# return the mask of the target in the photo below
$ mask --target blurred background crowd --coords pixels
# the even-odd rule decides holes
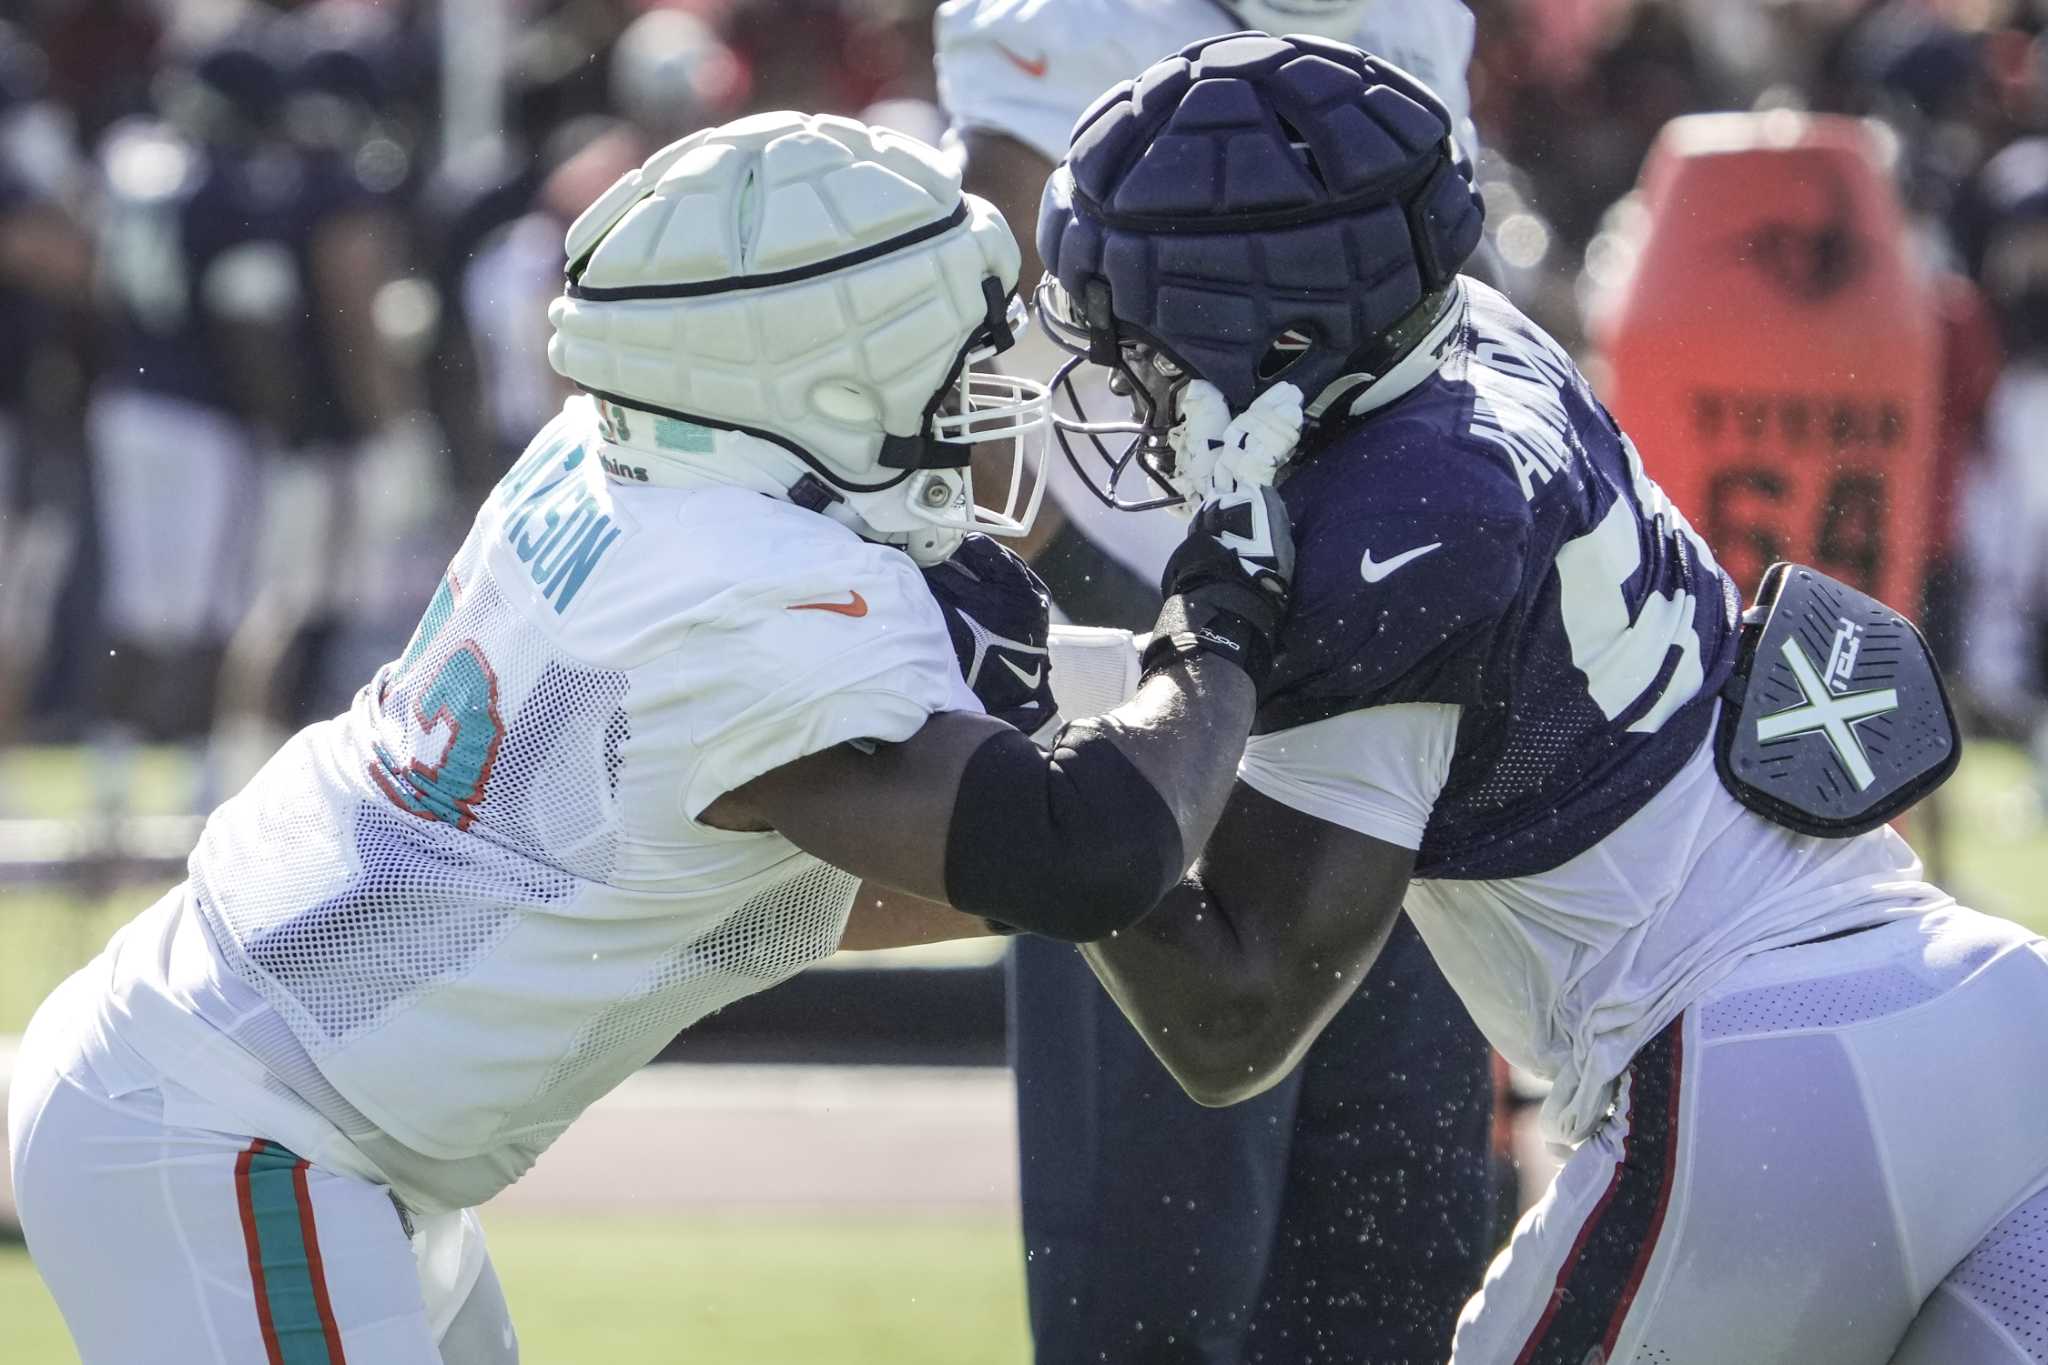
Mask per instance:
[[[97,804],[117,814],[129,785],[125,755],[149,742],[191,745],[186,809],[206,810],[291,728],[335,709],[403,639],[476,501],[566,393],[545,362],[546,302],[559,288],[563,228],[617,174],[672,137],[749,111],[788,107],[848,113],[939,140],[930,0],[316,0],[7,0],[0,56],[0,740],[91,746]],[[2042,0],[1472,0],[1479,35],[1471,80],[1496,273],[1525,309],[1569,344],[1584,344],[1586,308],[1623,265],[1630,188],[1659,128],[1689,111],[1783,107],[1872,116],[1889,129],[1896,174],[1927,269],[1940,277],[1946,394],[1929,615],[1979,723],[2023,740],[2043,732],[2048,553],[2014,551],[2048,523],[2048,460],[2033,437],[2048,411],[2048,10]]]

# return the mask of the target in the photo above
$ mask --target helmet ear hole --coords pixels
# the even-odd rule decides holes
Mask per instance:
[[[1284,137],[1309,176],[1325,191],[1329,190],[1329,185],[1313,147],[1306,136],[1284,112],[1275,109],[1275,116]]]
[[[835,421],[858,426],[878,424],[880,416],[879,410],[871,397],[857,386],[841,381],[824,381],[813,387],[810,397],[812,404],[821,414]]]
[[[1310,353],[1313,341],[1306,333],[1290,329],[1274,339],[1260,358],[1255,371],[1255,380],[1261,389],[1280,379]]]

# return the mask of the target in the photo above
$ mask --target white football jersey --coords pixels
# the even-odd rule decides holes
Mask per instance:
[[[1193,42],[1248,27],[1222,0],[945,0],[935,18],[940,98],[956,129],[984,129],[1013,137],[1057,163],[1064,157],[1072,127],[1083,111],[1107,90]],[[1474,45],[1474,19],[1461,0],[1379,0],[1368,8],[1350,42],[1417,75],[1442,98],[1470,148],[1468,71]]]
[[[774,834],[723,832],[694,819],[711,801],[760,774],[844,741],[908,739],[935,711],[979,709],[958,674],[943,617],[910,559],[795,505],[730,486],[641,483],[647,462],[600,437],[589,400],[576,399],[544,430],[486,503],[403,657],[380,670],[346,714],[303,731],[206,824],[183,899],[116,945],[114,1023],[124,1040],[168,1072],[213,1049],[192,1031],[209,1028],[264,1064],[266,1087],[306,1101],[417,1208],[474,1205],[517,1177],[573,1118],[704,1014],[775,984],[834,951],[858,883]],[[191,1088],[222,1094],[217,1065]]]
[[[1073,123],[1104,92],[1192,42],[1247,26],[1220,0],[947,0],[936,13],[937,66],[941,99],[955,130],[977,129],[1008,135],[1057,163],[1065,156]],[[1449,108],[1466,149],[1476,152],[1467,76],[1474,43],[1474,17],[1460,0],[1378,0],[1365,11],[1353,44],[1397,63],[1432,87]],[[1064,459],[1054,458],[1048,476],[1048,494],[1092,543],[1147,581],[1155,581],[1186,530],[1186,523],[1171,512],[1124,513],[1111,510],[1088,490]],[[1073,379],[1088,418],[1121,421],[1129,416],[1129,401],[1110,395],[1099,367],[1083,367]],[[1046,380],[1065,358],[1034,332],[1008,361],[1012,372]],[[1121,491],[1126,498],[1153,491],[1134,471]],[[1029,236],[1034,224],[1012,224],[1020,236]]]
[[[1562,1146],[1576,1143],[1595,1128],[1613,1100],[1615,1082],[1644,1043],[1745,961],[1765,951],[1953,903],[1923,878],[1917,856],[1889,827],[1844,841],[1807,837],[1770,822],[1737,803],[1719,781],[1709,739],[1682,770],[1626,822],[1590,849],[1543,873],[1496,880],[1415,879],[1404,905],[1442,971],[1488,1039],[1510,1062],[1554,1082],[1542,1116],[1545,1135]],[[1461,709],[1454,705],[1418,703],[1374,707],[1250,739],[1239,777],[1262,794],[1311,816],[1407,848],[1418,849],[1450,770]]]

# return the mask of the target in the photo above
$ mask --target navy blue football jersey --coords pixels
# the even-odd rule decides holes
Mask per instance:
[[[284,243],[288,185],[183,137],[163,124],[137,120],[111,130],[102,152],[108,191],[103,223],[102,270],[113,305],[110,373],[125,385],[225,410],[234,408],[210,334],[212,314],[205,287],[206,275],[223,252],[251,243]]]
[[[1255,731],[1266,734],[1376,705],[1433,701],[1462,707],[1453,762],[1417,855],[1417,877],[1490,879],[1541,873],[1588,849],[1630,817],[1682,767],[1708,735],[1715,697],[1733,665],[1739,597],[1701,540],[1644,472],[1638,455],[1563,350],[1495,291],[1466,280],[1469,308],[1433,378],[1394,404],[1343,426],[1305,451],[1282,486],[1298,540],[1294,606]]]
[[[225,253],[252,245],[270,248],[290,295],[286,326],[298,378],[293,387],[293,430],[280,433],[290,442],[345,439],[353,433],[343,412],[313,280],[312,246],[324,223],[373,201],[336,156],[277,146],[241,149],[208,146],[185,138],[165,124],[137,120],[110,132],[103,153],[108,186],[102,265],[113,300],[113,373],[126,385],[233,412],[236,404],[211,332],[216,316],[208,274]]]

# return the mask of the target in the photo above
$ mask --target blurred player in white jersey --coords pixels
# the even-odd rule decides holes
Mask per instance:
[[[1458,0],[1046,0],[946,0],[936,16],[940,97],[966,155],[966,183],[1016,223],[1031,222],[1053,166],[1065,156],[1069,133],[1082,112],[1108,87],[1198,39],[1243,29],[1312,33],[1357,44],[1406,68],[1439,93],[1458,121],[1467,154],[1476,148],[1465,78],[1474,46],[1474,17]],[[1115,515],[1092,496],[1064,463],[1056,461],[1050,478],[1047,511],[1026,546],[1026,556],[1047,575],[1057,603],[1078,619],[1131,608],[1120,580],[1132,578],[1145,594],[1179,537],[1178,522],[1168,514]],[[1059,552],[1044,560],[1037,551],[1053,545],[1084,559],[1076,539],[1107,554],[1113,565],[1108,576],[1062,566]],[[1029,341],[1013,366],[1023,373],[1048,376],[1061,356]],[[1039,263],[1027,233],[1022,236],[1026,281],[1038,279]],[[1081,391],[1090,411],[1110,410],[1111,399],[1098,387]]]
[[[1477,1283],[1493,1242],[1489,1177],[1492,1088],[1486,1045],[1411,927],[1403,921],[1374,975],[1288,1081],[1249,1104],[1210,1112],[1181,1096],[1070,947],[1021,938],[1010,957],[1012,1060],[1016,1074],[1027,1280],[1038,1360],[1057,1363],[1106,1351],[1112,1358],[1185,1363],[1294,1359],[1305,1342],[1335,1343],[1333,1360],[1437,1359],[1447,1352],[1456,1313]],[[1105,88],[1196,40],[1236,30],[1307,31],[1360,44],[1408,68],[1444,95],[1472,148],[1465,75],[1475,41],[1472,13],[1454,0],[952,0],[936,18],[941,93],[966,159],[966,182],[1017,222],[1030,220],[1075,122]],[[1157,572],[1183,530],[1171,511],[1114,511],[1062,460],[1053,461],[1046,512],[1026,547],[1059,609],[1080,625],[1142,629],[1157,606]],[[1115,416],[1125,403],[1087,370],[1063,397],[1097,419]],[[1034,336],[1010,364],[1045,379],[1064,357]],[[1026,278],[1037,278],[1036,251],[1025,242]],[[1375,1056],[1395,1065],[1359,1065],[1367,1041]],[[1206,1190],[1198,1201],[1174,1196],[1192,1183]],[[1190,1258],[1189,1246],[1239,1250]]]
[[[1267,467],[1222,473],[1168,572],[1157,654],[1133,705],[1060,730],[1047,753],[982,706],[980,673],[1014,673],[1042,694],[1046,667],[981,670],[989,631],[958,607],[1007,562],[977,530],[1016,537],[1030,528],[1046,406],[1042,387],[968,368],[1010,345],[1019,252],[999,214],[969,194],[935,149],[848,120],[772,113],[690,136],[623,176],[571,226],[549,360],[584,391],[547,425],[485,503],[403,656],[380,669],[344,715],[305,729],[209,821],[181,883],[49,998],[30,1025],[10,1096],[9,1135],[21,1224],[87,1365],[501,1364],[517,1358],[511,1325],[470,1209],[517,1179],[576,1116],[702,1015],[784,979],[849,940],[876,947],[991,921],[1077,940],[1114,932],[1176,880],[1218,816],[1284,607],[1291,544]],[[984,507],[967,468],[976,444],[1016,446],[1008,495]],[[1043,600],[1024,577],[1009,603],[1037,611],[997,633],[1042,652]],[[972,548],[968,573],[935,572]]]

